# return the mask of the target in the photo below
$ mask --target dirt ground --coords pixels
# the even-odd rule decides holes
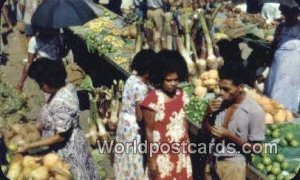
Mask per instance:
[[[8,60],[6,65],[0,65],[0,72],[4,74],[2,80],[12,86],[16,86],[21,76],[24,64],[24,60],[27,56],[27,40],[24,34],[20,33],[16,27],[15,27],[13,32],[9,34],[6,38],[7,38],[7,43],[4,48],[4,54],[7,55]],[[30,110],[27,115],[27,119],[38,119],[40,116],[40,112],[41,108],[45,102],[44,95],[35,82],[29,78],[28,78],[25,83],[23,91],[27,96],[29,101],[28,100]],[[99,167],[103,168],[107,173],[107,177],[104,179],[113,179],[113,169],[108,158],[109,157],[105,154],[100,155],[101,162],[96,162]],[[82,112],[80,121],[83,128],[86,132],[87,128],[86,120],[89,114],[90,113],[87,111]],[[7,29],[3,27],[2,34],[6,33]],[[99,152],[95,149],[92,154],[96,154]]]

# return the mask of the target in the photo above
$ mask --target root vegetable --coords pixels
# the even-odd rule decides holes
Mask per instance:
[[[7,176],[9,179],[16,180],[19,176],[21,174],[22,168],[21,162],[12,162],[9,167],[9,170]]]
[[[207,89],[206,88],[201,86],[197,86],[195,89],[194,94],[198,97],[200,98],[206,95],[207,91]]]
[[[130,37],[135,38],[137,35],[137,30],[136,26],[130,26],[129,31],[129,33]]]
[[[217,80],[213,79],[209,79],[204,81],[203,80],[203,85],[206,86],[214,86],[218,85],[218,84]]]
[[[219,51],[219,46],[218,48],[217,44],[214,45],[214,49],[216,56],[216,57],[218,64],[218,68],[221,68],[224,64],[224,60]]]
[[[8,170],[7,176],[8,178],[13,180],[17,179],[20,174],[21,174],[22,170],[23,166],[22,168],[22,163],[23,157],[20,155],[15,155],[13,158],[9,167],[9,172]]]
[[[186,62],[188,69],[190,75],[192,76],[196,74],[196,69],[195,64],[192,60],[190,56],[188,51],[185,48],[182,43],[181,38],[177,36],[176,39],[176,43],[179,51],[181,55],[182,55]]]
[[[30,166],[25,166],[22,171],[18,178],[18,180],[30,179],[29,178],[29,177],[32,171],[37,168],[41,166],[40,164],[36,163]]]
[[[202,86],[202,80],[200,79],[195,79],[193,82],[194,85],[197,86]]]
[[[207,46],[207,62],[208,68],[213,69],[217,69],[218,67],[218,63],[214,54],[213,46],[212,45],[212,41],[211,39],[209,30],[203,13],[201,13],[199,17],[199,19],[203,29],[205,39]]]
[[[41,162],[42,158],[38,157],[30,156],[25,156],[23,159],[22,165],[25,167],[33,167],[37,165],[40,160]]]
[[[48,154],[43,157],[43,165],[51,169],[51,168],[55,167],[60,160],[59,156],[57,154],[53,153],[50,153]]]
[[[31,178],[33,180],[48,180],[49,178],[49,171],[47,167],[41,166],[43,167],[39,167],[35,169],[30,173],[29,178],[29,179]]]
[[[65,176],[59,174],[55,174],[54,177],[55,180],[70,180],[72,179]]]
[[[122,35],[122,37],[128,38],[130,33],[129,32],[129,28],[125,27],[127,28],[123,28]]]
[[[203,81],[210,79],[209,78],[209,73],[207,71],[205,72],[200,75],[200,79]]]
[[[72,179],[72,174],[70,172],[70,166],[68,164],[64,163],[61,161],[59,161],[54,168],[50,169],[50,171],[55,173],[55,175],[60,175],[57,177],[67,179]]]
[[[210,70],[209,72],[208,70],[208,75],[209,79],[219,80],[219,75],[217,70]]]

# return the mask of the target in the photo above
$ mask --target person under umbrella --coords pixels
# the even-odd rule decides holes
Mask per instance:
[[[52,28],[55,29],[63,28],[71,26],[75,26],[82,25],[87,22],[97,17],[93,10],[90,7],[84,0],[47,0],[40,4],[33,15],[31,22],[34,27]]]
[[[21,78],[16,88],[18,91],[22,91],[25,82],[27,78],[29,69],[31,65],[35,59],[44,57],[52,61],[61,61],[62,59],[63,44],[59,35],[59,31],[58,30],[50,29],[40,28],[37,32],[35,36],[30,39],[28,47],[28,56],[26,64],[24,66],[22,73]]]

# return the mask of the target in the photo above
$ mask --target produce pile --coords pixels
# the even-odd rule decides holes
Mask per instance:
[[[293,120],[294,120],[293,114],[288,110],[284,109],[283,105],[280,104],[274,100],[271,99],[263,95],[259,94],[254,90],[250,90],[246,88],[247,93],[262,107],[266,114],[265,115],[265,120],[266,124],[280,123],[289,122]]]
[[[17,150],[19,146],[34,142],[35,142],[41,139],[41,136],[36,124],[34,123],[36,122],[32,122],[28,123],[24,123],[22,124],[17,123],[8,125],[5,127],[0,129],[0,130],[2,133],[3,134],[5,143],[9,151],[13,152]]]
[[[192,121],[198,124],[201,123],[209,101],[216,96],[213,94],[219,94],[220,89],[218,85],[219,81],[219,76],[217,70],[204,71],[200,76],[194,78],[192,84],[184,87],[185,93],[186,91],[190,98],[190,102],[186,108],[188,117]],[[256,91],[246,87],[245,88],[246,93],[256,101],[262,108],[265,112],[265,124],[281,123],[290,122],[295,119],[294,118],[292,113],[288,110],[284,109],[283,105],[279,104],[278,102],[256,92]]]
[[[258,155],[253,155],[252,159],[252,163],[257,170],[266,175],[268,179],[291,179],[297,173],[299,168],[300,162],[298,158],[300,152],[298,139],[300,138],[299,130],[300,126],[299,122],[294,123],[276,124],[268,125],[266,131],[266,142],[277,143],[278,153],[274,153],[263,152]],[[264,150],[269,150],[265,145]]]
[[[17,92],[15,88],[1,81],[1,76],[0,78],[0,127],[2,127],[6,125],[6,124],[18,122],[23,119],[24,119],[24,115],[27,111],[28,109],[27,100],[24,94],[21,94]]]
[[[34,180],[71,180],[72,176],[70,170],[70,166],[62,161],[62,159],[57,155],[53,153],[50,153],[43,156],[29,156],[14,155],[11,160],[10,164],[8,168],[7,177],[13,180],[29,180],[27,179]]]
[[[105,140],[112,140],[111,136],[115,131],[117,127],[118,119],[118,114],[120,107],[120,101],[122,94],[124,83],[121,79],[119,82],[115,81],[113,85],[109,88],[105,86],[100,87],[96,88],[93,85],[91,80],[89,76],[86,76],[86,78],[81,85],[81,88],[89,91],[90,111],[90,117],[88,118],[89,130],[86,136],[89,140],[92,147],[98,147],[98,139],[100,143]]]
[[[120,49],[124,47],[125,42],[120,36],[122,31],[121,30],[115,22],[109,17],[105,16],[105,12],[104,15],[99,17],[98,18],[91,21],[84,25],[86,26],[89,30],[84,37],[86,41],[87,47],[89,51],[90,52],[94,52],[98,51],[98,52],[103,54],[120,52]]]
[[[218,71],[216,70],[209,70],[211,71],[206,71],[202,73],[199,77],[195,77],[192,84],[189,86],[183,88],[190,98],[190,101],[186,108],[187,115],[189,119],[197,124],[201,124],[202,121],[209,101],[215,97],[214,93],[215,94],[219,94],[219,88],[218,84],[219,78]]]
[[[234,7],[230,4],[227,4],[221,9],[221,13],[219,14],[218,15],[215,22],[217,31],[226,34],[228,38],[232,39],[233,38],[237,38],[242,37],[247,35],[253,35],[253,38],[256,37],[255,40],[259,39],[262,41],[270,43],[273,39],[275,31],[276,28],[279,23],[274,21],[275,22],[267,22],[267,20],[260,15],[258,14],[251,14],[244,12],[243,12],[239,9]]]

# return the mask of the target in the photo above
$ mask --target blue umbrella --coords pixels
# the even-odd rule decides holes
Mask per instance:
[[[97,17],[95,13],[93,11],[84,0],[44,0],[42,4],[38,7],[32,18],[32,24],[34,27],[51,28],[55,29],[60,28],[71,26],[81,25]]]

